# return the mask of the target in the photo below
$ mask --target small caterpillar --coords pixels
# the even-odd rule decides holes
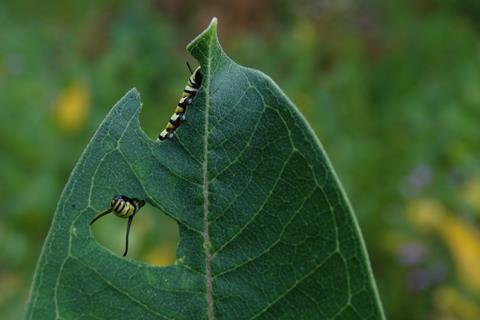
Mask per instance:
[[[186,118],[185,114],[187,107],[191,105],[195,96],[200,88],[203,78],[203,76],[200,70],[200,67],[197,67],[193,72],[188,62],[187,61],[187,65],[191,73],[191,75],[188,80],[187,84],[184,89],[182,96],[179,101],[175,110],[175,112],[171,117],[164,130],[160,134],[158,138],[161,141],[172,138],[176,129],[177,129]]]
[[[123,256],[126,256],[128,251],[128,243],[129,233],[132,221],[135,215],[145,204],[144,200],[133,199],[122,195],[117,195],[113,197],[110,206],[110,208],[98,214],[94,217],[90,223],[91,225],[100,218],[112,212],[117,216],[121,218],[128,218],[127,228],[126,235],[126,243],[125,250]]]

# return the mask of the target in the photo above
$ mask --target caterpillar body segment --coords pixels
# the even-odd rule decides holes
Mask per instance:
[[[159,134],[158,140],[162,141],[164,140],[173,138],[174,133],[176,130],[186,118],[186,111],[188,107],[193,103],[193,100],[197,93],[201,85],[203,79],[203,75],[200,70],[200,67],[197,67],[193,72],[190,66],[187,61],[187,65],[191,73],[191,74],[184,89],[181,97],[178,103],[174,113],[171,117],[164,130]]]

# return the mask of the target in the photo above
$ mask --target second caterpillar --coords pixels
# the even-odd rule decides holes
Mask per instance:
[[[110,208],[104,211],[99,213],[94,217],[90,223],[91,225],[100,218],[112,212],[117,216],[123,218],[128,218],[127,228],[125,242],[126,240],[125,250],[123,256],[126,256],[128,252],[128,242],[130,229],[132,221],[136,213],[145,205],[145,201],[120,195],[115,195],[110,204]]]
[[[174,113],[170,118],[164,130],[160,134],[158,138],[161,141],[173,138],[174,132],[186,118],[185,114],[188,106],[190,106],[193,102],[193,100],[199,89],[203,80],[203,76],[200,70],[200,67],[197,67],[193,72],[190,66],[187,61],[187,65],[191,73],[182,95],[178,103]]]

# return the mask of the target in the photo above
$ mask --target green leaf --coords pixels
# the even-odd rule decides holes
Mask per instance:
[[[133,89],[115,105],[98,130],[76,166],[63,192],[38,264],[26,317],[30,319],[355,319],[384,319],[361,235],[348,201],[317,138],[296,108],[271,79],[260,72],[240,66],[227,57],[218,43],[215,18],[208,28],[189,45],[188,49],[199,62],[204,76],[201,89],[187,113],[187,118],[171,140],[157,142],[147,137],[140,127],[138,118],[141,105],[138,92]],[[175,265],[160,268],[121,257],[100,246],[93,238],[88,222],[100,211],[105,209],[116,193],[141,199],[165,212],[179,223],[180,238]]]

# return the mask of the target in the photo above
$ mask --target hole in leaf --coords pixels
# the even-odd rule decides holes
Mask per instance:
[[[154,207],[146,204],[135,216],[132,222],[129,238],[129,248],[127,257],[147,263],[159,266],[165,266],[170,265],[175,261],[176,255],[176,250],[179,239],[178,225],[176,221],[166,215],[161,211]],[[121,257],[125,248],[125,238],[127,223],[128,219],[119,218],[112,213],[97,220],[91,227],[95,239],[98,243],[112,251]]]

